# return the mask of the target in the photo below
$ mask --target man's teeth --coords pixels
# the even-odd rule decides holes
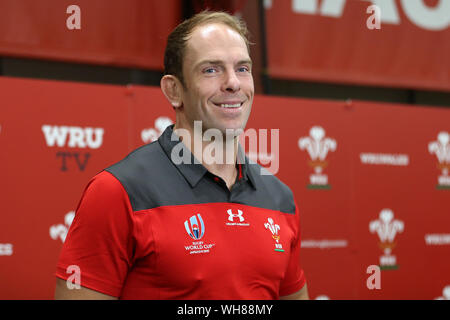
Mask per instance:
[[[236,103],[238,104],[221,104],[220,107],[225,108],[237,108],[241,106],[241,103]]]

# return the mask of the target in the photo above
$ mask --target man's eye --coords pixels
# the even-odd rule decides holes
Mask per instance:
[[[204,73],[215,73],[217,70],[214,68],[208,68],[204,70]]]
[[[240,72],[249,72],[250,70],[250,68],[246,66],[241,66],[243,67],[239,67],[238,70]]]

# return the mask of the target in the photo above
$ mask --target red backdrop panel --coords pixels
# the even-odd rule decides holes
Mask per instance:
[[[425,243],[425,234],[450,234],[450,204],[448,200],[450,189],[437,187],[438,177],[443,174],[438,168],[439,162],[435,153],[429,153],[429,143],[438,142],[438,133],[443,132],[450,132],[449,120],[449,111],[444,109],[382,105],[371,103],[355,102],[355,110],[352,123],[353,136],[354,190],[355,230],[359,260],[362,265],[382,264],[382,294],[368,291],[364,284],[363,278],[367,278],[367,274],[359,273],[358,288],[358,297],[369,299],[376,297],[384,299],[431,299],[442,292],[443,288],[450,283],[450,279],[446,270],[450,269],[450,245],[430,246]],[[374,220],[383,220],[380,214],[389,220],[389,214],[381,214],[387,208],[393,214],[389,224],[392,227],[396,220],[403,224],[402,230],[384,230],[393,236],[392,241],[386,241],[385,246],[393,246],[390,253],[386,254],[379,234],[370,232],[369,225]],[[397,162],[372,164],[361,161],[361,153],[396,155],[407,155],[408,163]],[[441,144],[442,151],[447,152],[446,164],[450,164],[449,145]],[[379,260],[386,255],[395,257],[395,263],[386,263]]]
[[[308,277],[311,297],[326,295],[331,298],[352,298],[353,278],[356,262],[352,249],[353,243],[352,238],[351,189],[347,186],[351,184],[351,176],[347,169],[350,162],[350,147],[351,113],[345,103],[299,99],[260,97],[255,98],[254,106],[248,127],[279,129],[280,135],[279,171],[276,175],[289,186],[294,193],[301,214],[303,247],[303,266]],[[323,139],[335,140],[336,146],[334,150],[320,152],[323,157],[321,175],[316,174],[316,168],[320,166],[320,159],[313,157],[308,149],[299,147],[299,141],[303,139],[312,142],[311,129],[314,136],[315,130],[323,133]],[[321,184],[310,180],[315,176],[324,176],[327,181]],[[341,242],[342,246],[336,245]]]
[[[130,127],[130,142],[134,149],[148,143],[155,141],[165,129],[169,125],[175,123],[175,112],[163,94],[160,88],[156,87],[130,86],[128,88],[130,94],[130,98],[132,102],[131,109],[132,124]]]
[[[343,83],[442,90],[450,91],[450,3],[444,0],[410,1],[395,0],[379,2],[381,13],[381,29],[368,29],[367,21],[371,15],[366,12],[367,8],[377,1],[346,0],[338,1],[294,0],[292,1],[270,1],[271,5],[267,9],[267,34],[269,73],[272,77]]]
[[[9,256],[0,256],[1,299],[52,298],[55,280],[54,274],[56,261],[62,244],[61,232],[67,225],[65,218],[66,214],[75,210],[84,188],[91,177],[108,165],[112,164],[126,155],[129,149],[127,138],[128,129],[125,91],[123,87],[92,85],[44,81],[9,79],[0,78],[1,104],[1,165],[2,169],[0,243],[9,243],[13,245],[13,254]],[[50,229],[53,225],[57,228],[54,233],[55,240],[50,235]],[[90,135],[86,128],[93,128],[98,134]],[[52,129],[45,134],[43,127]]]
[[[308,281],[310,297],[336,299],[432,299],[443,296],[443,289],[450,284],[450,215],[448,169],[450,165],[448,136],[450,111],[443,109],[356,102],[336,102],[275,97],[256,96],[247,130],[278,132],[279,139],[267,139],[267,151],[257,147],[251,151],[263,160],[279,160],[278,165],[265,164],[293,190],[301,214],[302,248],[302,262]],[[175,114],[159,88],[113,86],[3,78],[0,82],[0,144],[2,151],[0,158],[1,173],[0,232],[0,299],[49,299],[53,297],[55,265],[71,216],[89,179],[102,169],[121,159],[131,150],[155,139],[167,125],[175,121]],[[381,290],[369,290],[366,285],[369,265],[381,265]]]
[[[167,36],[178,23],[181,18],[180,2],[175,0],[160,1],[136,0],[119,1],[99,0],[94,1],[84,0],[74,1],[64,0],[59,1],[47,0],[34,1],[30,0],[1,0],[0,5],[0,54],[4,55],[99,64],[145,68],[163,70],[163,57]],[[79,7],[80,29],[69,29],[66,24],[67,20],[74,22],[71,17],[75,11],[67,12],[67,8],[75,3]]]

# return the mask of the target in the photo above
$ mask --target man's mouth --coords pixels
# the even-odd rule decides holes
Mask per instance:
[[[214,103],[215,105],[220,107],[223,108],[238,108],[242,106],[243,104],[243,102],[238,102],[236,103]]]

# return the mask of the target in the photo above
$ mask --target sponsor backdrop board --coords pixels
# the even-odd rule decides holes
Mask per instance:
[[[347,102],[256,96],[252,113],[246,133],[254,132],[259,140],[255,146],[247,138],[246,147],[249,155],[275,174],[292,188],[300,210],[302,225],[302,262],[307,278],[311,299],[449,299],[450,239],[450,187],[449,176],[450,160],[449,127],[450,111],[444,109],[368,103],[359,101]],[[167,125],[174,122],[176,115],[157,87],[95,85],[66,82],[29,80],[1,77],[0,82],[0,128],[2,199],[0,206],[0,299],[52,299],[57,258],[82,193],[90,178],[102,169],[119,160],[135,148],[155,140]],[[366,270],[372,264],[380,267],[379,288],[367,288],[367,279],[375,274]],[[369,284],[377,284],[374,277]]]
[[[117,159],[126,155],[128,150],[127,133],[128,126],[127,119],[126,99],[123,87],[79,84],[48,81],[10,80],[1,80],[1,144],[2,190],[0,236],[0,243],[11,243],[14,251],[11,256],[0,256],[1,298],[51,298],[54,279],[52,272],[67,228],[73,218],[73,210],[75,210],[84,188],[91,177]]]
[[[300,0],[282,1],[272,0],[266,2],[268,61],[269,75],[275,78],[350,84],[450,91],[450,10],[450,0],[385,0],[381,1],[369,0]],[[373,28],[375,16],[380,21],[379,28]]]
[[[269,75],[274,78],[393,87],[450,91],[450,0],[322,0],[266,0],[268,67]],[[45,0],[33,1],[1,0],[0,5],[0,52],[1,56],[34,58],[162,70],[163,53],[168,34],[182,19],[183,1],[131,0],[126,1],[90,0]],[[212,7],[221,6],[235,12],[245,1],[208,1]],[[376,28],[376,17],[378,17],[380,30]],[[194,4],[206,1],[189,1]]]
[[[97,1],[83,0],[72,1],[68,0],[45,0],[33,1],[1,0],[0,5],[0,55],[5,56],[35,58],[118,66],[137,67],[148,69],[162,70],[163,55],[167,37],[171,31],[181,21],[181,2],[176,0],[156,1],[131,0],[123,1],[95,0]]]
[[[450,224],[450,214],[448,169],[450,152],[448,142],[449,118],[447,110],[419,107],[388,106],[371,103],[356,102],[352,128],[355,134],[353,139],[354,191],[355,228],[358,254],[361,263],[380,265],[386,280],[382,283],[383,295],[376,295],[384,299],[393,299],[397,297],[426,298],[443,289],[448,284],[448,280],[429,281],[450,268],[449,259],[450,245],[426,243],[427,235],[449,234]],[[366,289],[363,281],[366,276],[361,272],[358,284],[358,296],[369,299],[375,295]]]
[[[127,93],[130,98],[130,116],[132,122],[130,128],[130,142],[133,149],[157,140],[160,135],[168,125],[175,123],[175,113],[159,87],[127,86]]]
[[[351,203],[350,174],[344,168],[348,168],[350,161],[350,143],[348,138],[351,128],[351,113],[345,103],[274,97],[257,96],[255,100],[248,127],[263,128],[274,130],[279,129],[279,164],[266,166],[278,170],[277,176],[291,188],[295,195],[301,213],[304,265],[305,270],[313,270],[322,276],[308,278],[311,287],[310,292],[316,295],[325,293],[333,297],[342,296],[342,292],[348,293],[347,297],[352,298],[353,278],[355,264],[351,249],[352,224]],[[276,159],[276,141],[270,141],[271,159]],[[313,288],[325,288],[316,293]],[[316,143],[322,141],[321,147]],[[263,155],[257,155],[264,159]]]

